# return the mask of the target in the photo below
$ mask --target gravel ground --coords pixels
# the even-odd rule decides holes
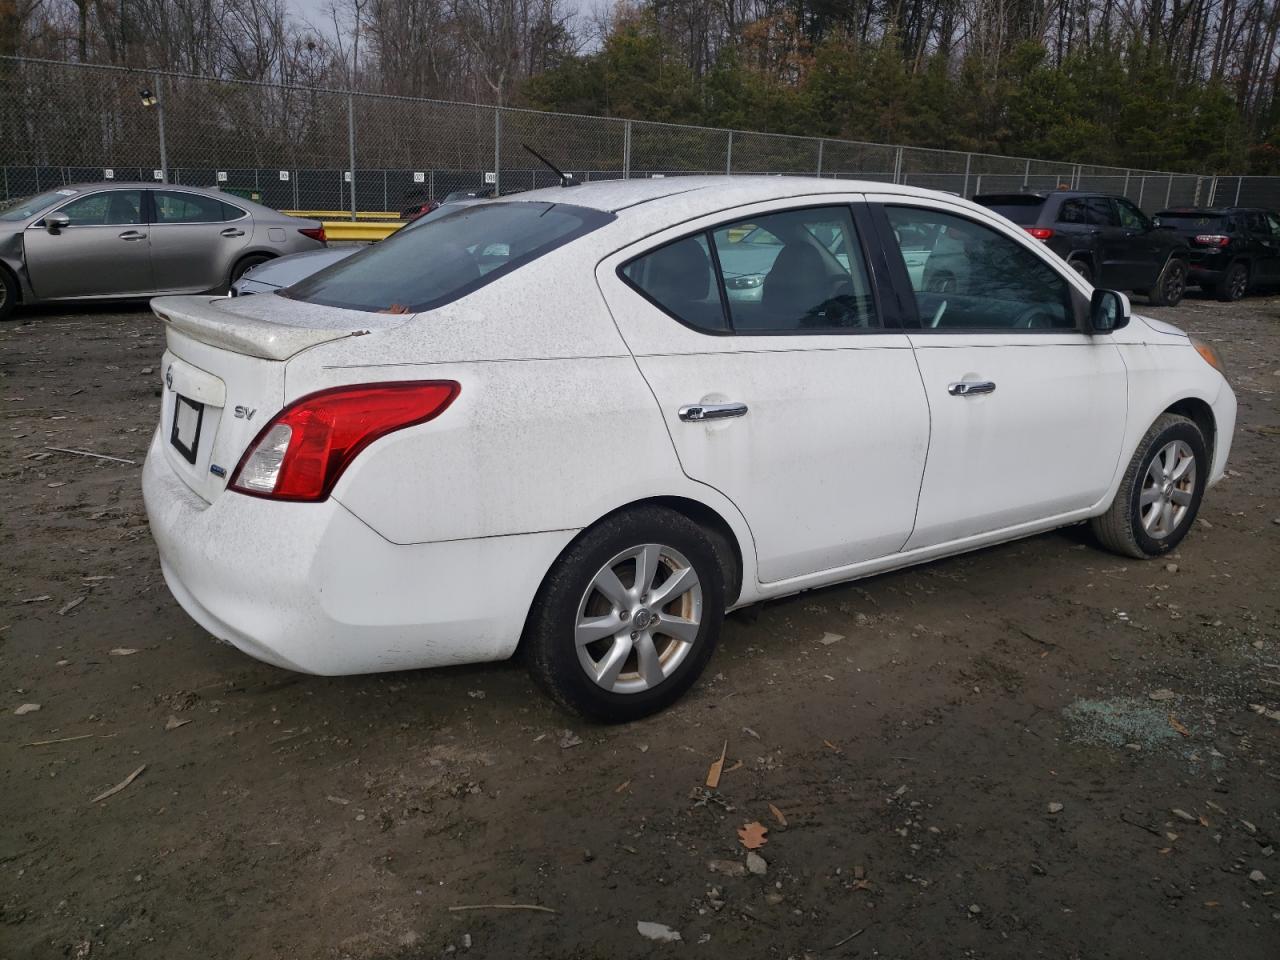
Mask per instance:
[[[1194,298],[1177,309],[1149,310],[1215,342],[1229,365],[1241,405],[1229,477],[1207,496],[1197,528],[1171,558],[1143,564],[1101,552],[1080,527],[735,613],[704,681],[674,710],[628,727],[580,724],[548,705],[515,664],[335,680],[292,675],[257,663],[209,638],[179,610],[162,583],[140,500],[139,467],[156,415],[160,328],[143,310],[37,311],[0,327],[0,555],[4,577],[0,601],[0,958],[197,958],[644,957],[683,951],[705,957],[1275,957],[1280,938],[1280,712],[1280,666],[1278,627],[1280,299],[1254,298],[1234,306]],[[756,820],[769,830],[749,873],[737,829]],[[652,943],[637,927],[652,922],[680,932],[681,944]],[[94,450],[136,465],[50,452],[49,446]],[[722,748],[727,759],[718,791],[702,786]],[[453,909],[488,904],[534,904],[543,910]]]

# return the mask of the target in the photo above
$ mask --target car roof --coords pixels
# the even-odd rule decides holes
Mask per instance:
[[[714,176],[685,176],[588,182],[565,187],[542,188],[492,202],[549,202],[570,204],[615,214],[629,209],[667,207],[662,201],[678,201],[693,216],[734,206],[775,199],[798,198],[823,194],[882,193],[945,199],[968,206],[975,206],[955,194],[891,183],[846,179],[788,176],[718,175]]]

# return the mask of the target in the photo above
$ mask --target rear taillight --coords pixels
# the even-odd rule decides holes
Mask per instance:
[[[326,499],[346,468],[365,447],[389,433],[430,421],[447,409],[461,389],[455,381],[406,381],[333,388],[305,396],[286,407],[264,427],[242,456],[228,487],[241,493],[273,499],[312,502]]]
[[[1024,229],[1034,238],[1041,241],[1046,241],[1054,236],[1054,232],[1051,228],[1037,227],[1025,227]]]
[[[327,245],[327,239],[324,226],[322,225],[317,228],[300,228],[298,232],[307,237]]]
[[[1230,242],[1230,237],[1226,235],[1211,235],[1205,234],[1195,236],[1194,241],[1197,245],[1219,247],[1226,247]]]

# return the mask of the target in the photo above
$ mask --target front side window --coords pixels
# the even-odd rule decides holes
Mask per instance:
[[[141,224],[142,194],[137,190],[118,190],[87,195],[66,204],[57,211],[67,216],[72,226],[133,225]]]
[[[849,208],[840,206],[784,211],[736,221],[667,244],[625,264],[620,273],[629,284],[684,324],[707,332],[730,332],[745,335],[838,332],[876,327],[875,303]]]
[[[1115,202],[1118,209],[1121,226],[1127,230],[1145,231],[1151,228],[1150,222],[1145,215],[1129,201],[1118,198]]]
[[[1271,232],[1265,215],[1260,212],[1249,212],[1246,218],[1247,227],[1250,232],[1256,235],[1266,236]]]
[[[156,223],[217,223],[236,219],[243,215],[243,211],[215,198],[182,192],[170,191],[155,191],[153,195],[156,209]]]
[[[1270,233],[1276,236],[1280,236],[1280,219],[1275,214],[1267,213],[1266,216],[1268,226]]]
[[[50,205],[75,195],[78,191],[71,189],[65,188],[27,197],[20,197],[0,202],[0,221],[20,221],[36,215]]]
[[[467,206],[420,226],[405,229],[289,287],[282,295],[303,301],[369,312],[413,313],[433,309],[460,298],[615,219],[612,213],[560,203],[508,201]]]
[[[1076,325],[1068,281],[1039,255],[1014,240],[990,228],[961,217],[931,209],[908,207],[885,207],[914,292],[922,326],[929,329],[966,330],[1073,329]]]

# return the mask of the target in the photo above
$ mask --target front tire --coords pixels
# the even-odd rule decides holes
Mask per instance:
[[[649,506],[625,510],[601,521],[573,542],[548,574],[531,611],[524,640],[527,663],[534,678],[561,705],[588,718],[605,722],[628,722],[665,709],[691,687],[706,666],[718,640],[725,609],[724,573],[713,537],[686,516],[662,507]]]
[[[0,267],[0,322],[11,319],[17,304],[19,294],[16,281],[6,268]]]
[[[1157,557],[1175,548],[1185,536],[1196,518],[1210,469],[1205,440],[1198,426],[1186,417],[1166,413],[1159,417],[1144,436],[1127,469],[1114,500],[1106,513],[1090,521],[1093,531],[1103,546],[1119,554],[1141,559]]]
[[[1187,276],[1187,265],[1181,260],[1172,257],[1166,265],[1148,295],[1149,303],[1156,306],[1177,306],[1181,301],[1185,293]]]

